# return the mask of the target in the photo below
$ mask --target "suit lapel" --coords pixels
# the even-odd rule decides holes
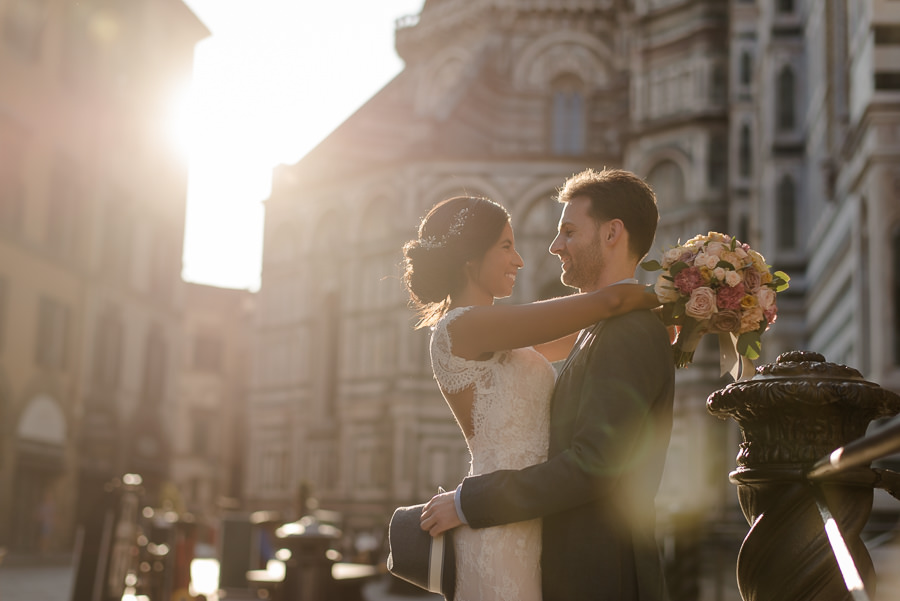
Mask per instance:
[[[557,381],[568,368],[575,358],[583,348],[589,345],[599,332],[604,322],[600,321],[590,328],[581,330],[570,353],[565,362],[560,370]]]

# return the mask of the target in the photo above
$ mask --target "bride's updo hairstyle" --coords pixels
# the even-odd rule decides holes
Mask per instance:
[[[481,259],[498,240],[510,218],[505,208],[489,199],[480,197],[455,197],[436,204],[423,219],[418,229],[418,237],[406,243],[403,248],[405,260],[402,280],[410,295],[410,304],[420,318],[417,328],[434,325],[445,313],[450,303],[450,296],[460,291],[466,283],[465,267],[467,262]]]

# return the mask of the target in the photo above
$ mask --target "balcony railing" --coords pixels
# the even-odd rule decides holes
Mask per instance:
[[[815,500],[830,544],[847,589],[854,601],[871,601],[862,578],[837,521],[832,515],[826,497],[818,484],[830,478],[856,468],[867,466],[872,462],[900,452],[900,419],[896,418],[884,426],[869,434],[835,450],[827,456],[820,459],[805,475],[813,487]],[[874,478],[873,486],[883,489],[900,501],[900,474],[892,471],[877,468],[872,470]]]
[[[900,415],[900,395],[865,380],[854,368],[827,362],[819,353],[792,351],[781,355],[774,363],[759,367],[752,379],[730,384],[707,398],[707,408],[714,416],[733,418],[740,426],[743,437],[736,468],[729,478],[736,485],[741,508],[750,528],[742,542],[737,561],[737,582],[742,598],[773,601],[868,601],[876,581],[874,564],[861,535],[873,510],[874,488],[883,488],[896,497],[900,487],[900,474],[868,467],[870,462],[900,451],[900,420],[866,436],[871,422]]]

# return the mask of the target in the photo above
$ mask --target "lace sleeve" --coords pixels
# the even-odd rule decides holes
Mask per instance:
[[[458,317],[472,307],[460,307],[449,312],[435,325],[432,332],[430,348],[432,368],[436,379],[442,390],[449,394],[455,394],[473,385],[479,379],[480,373],[489,367],[484,362],[467,360],[452,354],[452,343],[448,329],[449,325]]]

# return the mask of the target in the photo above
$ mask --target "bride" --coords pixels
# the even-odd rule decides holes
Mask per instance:
[[[470,476],[502,469],[520,469],[546,460],[549,434],[549,403],[556,375],[551,363],[565,358],[572,348],[578,331],[599,321],[637,309],[653,308],[659,304],[656,296],[635,283],[611,286],[596,291],[522,305],[494,305],[494,299],[511,296],[518,270],[525,266],[516,249],[508,212],[500,205],[485,198],[457,197],[436,204],[421,222],[417,237],[404,245],[405,267],[403,280],[420,320],[418,327],[432,327],[431,362],[438,385],[465,437],[471,456]],[[453,531],[457,566],[456,601],[541,601],[541,532],[540,519],[475,530],[464,526]]]

